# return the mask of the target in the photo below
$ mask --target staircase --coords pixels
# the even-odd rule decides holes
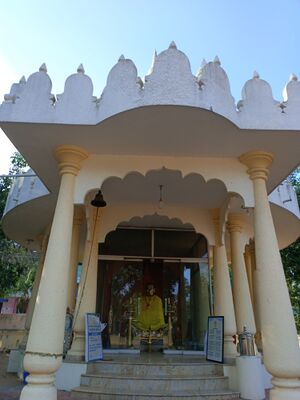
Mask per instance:
[[[80,387],[73,389],[71,399],[104,400],[147,400],[171,399],[194,400],[198,399],[205,400],[223,400],[240,399],[239,394],[228,389],[228,378],[223,376],[223,365],[207,362],[199,357],[186,357],[155,355],[148,356],[128,357],[116,356],[106,360],[88,365],[87,374],[82,375]]]

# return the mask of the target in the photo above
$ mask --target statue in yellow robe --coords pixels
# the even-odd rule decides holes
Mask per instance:
[[[165,328],[167,325],[164,320],[163,307],[161,298],[155,295],[155,290],[154,285],[150,284],[147,287],[147,291],[146,296],[143,296],[140,303],[139,312],[134,322],[134,326],[142,330],[147,330],[156,331],[160,329]]]

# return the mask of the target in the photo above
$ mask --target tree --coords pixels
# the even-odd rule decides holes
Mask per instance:
[[[14,241],[6,238],[0,221],[0,298],[15,293],[21,294],[23,296],[27,296],[29,291],[32,287],[36,269],[37,261],[36,253],[24,248]],[[14,178],[6,177],[2,177],[0,180],[0,216],[2,217],[10,188]],[[11,157],[11,165],[9,170],[9,174],[12,175],[23,173],[25,169],[28,165],[20,153],[15,152]]]
[[[290,296],[295,318],[296,325],[298,333],[300,333],[300,236],[297,240],[285,249],[281,251],[281,255],[285,274]],[[299,206],[300,204],[300,167],[299,167],[290,175],[289,180],[293,185],[297,195]]]

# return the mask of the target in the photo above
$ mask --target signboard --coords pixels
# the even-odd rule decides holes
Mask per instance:
[[[206,358],[208,361],[212,361],[216,362],[223,363],[224,357],[224,316],[214,316],[212,317],[208,317],[207,343],[206,346]]]
[[[85,326],[86,330],[85,341],[85,361],[87,362],[100,360],[104,359],[103,358],[102,335],[101,334],[106,325],[101,323],[99,316],[96,314],[90,313],[86,313],[85,318]]]
[[[4,314],[11,314],[16,313],[17,309],[17,305],[19,301],[19,297],[10,297],[12,298],[8,298],[6,302],[4,302],[1,309],[1,313]]]

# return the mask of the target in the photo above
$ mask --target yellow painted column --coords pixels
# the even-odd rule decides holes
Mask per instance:
[[[237,214],[229,214],[228,225],[228,229],[230,233],[231,253],[232,280],[234,304],[237,327],[237,330],[239,334],[243,332],[244,327],[253,334],[255,334],[256,330],[252,305],[246,271],[243,253],[244,244],[242,240],[242,234],[244,223],[243,215]]]
[[[252,266],[251,257],[250,248],[249,244],[246,244],[245,249],[244,255],[244,259],[245,263],[247,276],[249,289],[250,293],[251,300],[253,306],[253,277]]]
[[[214,248],[214,269],[213,273],[214,293],[214,315],[219,316],[224,316],[224,353],[225,357],[235,357],[238,355],[234,339],[237,331],[232,292],[229,273],[226,249],[225,245],[221,244],[219,236],[219,210],[214,210],[213,217],[215,228],[216,244]]]
[[[89,206],[87,207],[88,221],[88,233],[84,251],[83,269],[80,281],[74,317],[73,330],[73,340],[71,348],[68,352],[67,357],[74,360],[81,360],[84,358],[85,350],[85,314],[88,312],[94,313],[96,308],[97,284],[98,260],[98,238],[100,215],[100,209]]]
[[[39,288],[24,359],[24,370],[29,371],[28,384],[22,389],[20,400],[57,400],[57,391],[54,385],[55,373],[61,365],[63,348],[65,316],[67,301],[67,296],[73,217],[73,211],[75,178],[80,168],[80,163],[88,156],[87,152],[75,146],[66,145],[57,147],[54,154],[57,160],[61,177],[61,181],[45,259],[41,282]]]
[[[248,167],[248,173],[253,183],[254,197],[255,201],[254,218],[255,245],[257,286],[259,314],[261,326],[264,362],[267,369],[273,376],[272,382],[274,386],[270,393],[270,400],[293,400],[300,399],[300,352],[294,318],[284,274],[271,212],[267,194],[266,183],[268,175],[268,168],[273,160],[272,154],[261,151],[253,151],[242,155],[239,161]]]
[[[256,330],[255,341],[258,349],[262,354],[263,350],[262,344],[261,327],[260,318],[259,303],[258,299],[259,295],[258,288],[258,279],[259,279],[258,275],[256,271],[255,248],[255,245],[254,240],[250,239],[249,244],[249,249],[251,261],[252,278],[253,286],[253,307],[256,326]]]
[[[67,305],[73,312],[75,308],[76,299],[77,279],[77,272],[79,248],[80,238],[80,228],[83,220],[84,214],[83,210],[77,206],[74,210],[72,237],[71,251],[70,268],[69,280]]]

